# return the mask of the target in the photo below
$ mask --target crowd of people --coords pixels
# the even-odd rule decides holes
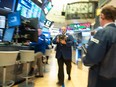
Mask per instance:
[[[88,87],[116,87],[116,66],[115,68],[116,60],[115,56],[116,48],[116,26],[114,23],[114,22],[116,19],[116,8],[112,6],[107,6],[103,8],[102,8],[100,16],[100,23],[103,29],[101,29],[94,33],[93,37],[89,40],[87,48],[87,53],[86,53],[84,58],[82,58],[84,65],[90,67],[89,70],[88,83]],[[68,77],[68,80],[71,80],[71,69],[72,55],[72,51],[71,47],[72,47],[74,43],[74,39],[72,35],[68,34],[66,31],[66,27],[64,26],[60,28],[61,33],[56,36],[55,37],[52,42],[54,43],[52,44],[56,44],[56,49],[55,47],[56,54],[55,58],[56,56],[58,67],[58,80],[57,85],[61,85],[60,86],[64,84],[64,64],[66,64],[66,69]],[[35,74],[36,77],[43,77],[43,65],[42,58],[45,53],[46,49],[48,46],[46,42],[46,38],[45,35],[42,34],[42,29],[39,28],[38,31],[38,42],[27,43],[34,48],[35,54],[35,61],[31,63],[29,75],[34,74]],[[49,57],[50,56],[47,56],[47,61]],[[34,67],[37,65],[37,68]],[[48,63],[48,62],[49,61],[45,62]],[[36,69],[38,70],[35,70]]]

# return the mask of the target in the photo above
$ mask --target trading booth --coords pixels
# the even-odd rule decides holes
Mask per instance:
[[[47,13],[49,12],[52,7],[52,5],[50,1],[46,0],[47,2],[43,4],[43,3],[36,4],[33,0],[1,0],[0,3],[0,51],[12,51],[29,50],[34,50],[30,47],[24,44],[26,41],[37,42],[38,38],[37,28],[39,27],[43,27],[45,22]],[[18,54],[16,62],[16,64],[12,66],[9,66],[7,70],[8,72],[6,76],[7,79],[11,79],[15,81],[15,83],[17,83],[25,79],[23,79],[19,76],[23,73],[24,73],[26,66],[25,68],[25,64],[21,64],[18,60],[20,60],[20,55]],[[1,87],[2,79],[2,67],[0,67],[0,85]],[[49,33],[45,34],[47,35],[48,34],[49,36]]]

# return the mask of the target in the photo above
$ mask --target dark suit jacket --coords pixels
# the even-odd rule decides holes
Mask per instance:
[[[85,57],[86,58],[83,58],[84,65],[89,66],[90,66],[88,80],[88,87],[116,87],[116,83],[113,82],[116,82],[116,70],[115,65],[116,63],[115,52],[112,52],[115,50],[112,51],[111,49],[111,52],[110,51],[110,49],[113,45],[113,48],[115,49],[115,45],[113,44],[116,44],[116,28],[115,24],[111,24],[107,25],[104,29],[98,31],[93,38],[93,39],[90,40],[88,44],[87,53]],[[109,56],[108,52],[109,54],[109,51],[111,54]],[[110,79],[108,78],[111,77]],[[112,73],[114,74],[111,74]]]
[[[72,47],[74,39],[73,39],[72,35],[68,34],[66,34],[67,38],[66,40],[66,44],[64,45],[60,43],[57,43],[56,40],[58,36],[58,35],[54,38],[53,43],[53,44],[57,44],[56,49],[56,58],[59,59],[62,55],[64,59],[69,60],[67,59],[72,59]]]

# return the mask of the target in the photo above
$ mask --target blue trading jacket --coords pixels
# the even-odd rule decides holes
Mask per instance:
[[[30,46],[34,48],[35,53],[38,52],[43,52],[41,53],[45,54],[46,46],[45,35],[41,34],[42,35],[38,36],[38,42],[34,42],[30,43]]]
[[[58,34],[55,38],[54,37],[53,44],[57,44],[56,49],[56,57],[57,59],[61,58],[62,55],[64,57],[62,58],[69,60],[67,59],[72,59],[72,46],[74,42],[74,40],[72,36],[73,35],[67,34],[66,33],[67,36],[66,43],[67,44],[63,45],[60,43],[58,43],[56,42]]]

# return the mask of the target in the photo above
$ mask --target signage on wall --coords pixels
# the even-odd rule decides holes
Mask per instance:
[[[70,30],[79,31],[87,30],[91,30],[90,25],[92,24],[88,22],[86,23],[80,23],[70,24],[69,26]]]

